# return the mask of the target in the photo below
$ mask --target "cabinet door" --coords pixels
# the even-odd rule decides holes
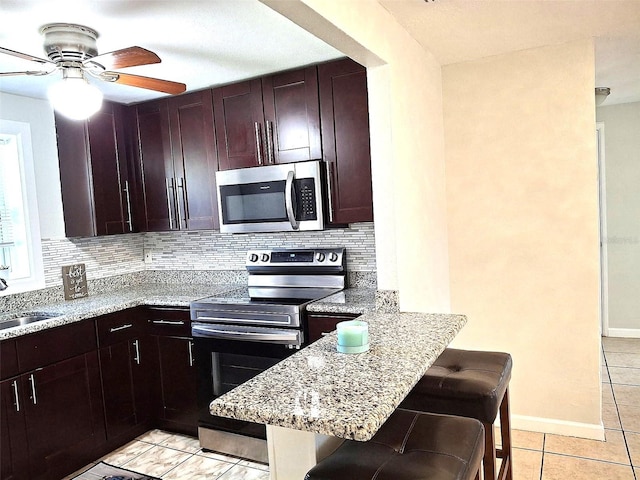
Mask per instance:
[[[66,237],[89,236],[96,236],[97,232],[93,210],[93,186],[89,158],[87,123],[83,121],[74,121],[54,112],[57,139],[59,166]]]
[[[268,163],[282,163],[320,159],[322,154],[321,147],[317,70],[315,66],[287,72],[266,77],[262,81],[266,137],[265,142]]]
[[[192,340],[188,338],[168,337],[157,337],[159,361],[161,392],[162,402],[160,416],[172,428],[187,433],[195,433],[197,425],[197,397],[196,374],[193,358],[193,347]]]
[[[182,230],[213,229],[218,227],[218,219],[215,180],[215,172],[217,168],[217,159],[215,149],[213,107],[211,90],[204,90],[190,94],[173,97],[168,100],[171,141],[176,186],[177,228]]]
[[[264,136],[263,122],[264,118],[262,103],[262,88],[260,79],[255,79],[214,89],[213,94],[215,121],[215,135],[217,143],[218,160],[220,170],[256,166],[265,163],[265,152],[263,148]]]
[[[28,478],[28,450],[24,416],[24,403],[25,399],[19,377],[16,377],[0,382],[0,478],[4,480],[18,480]]]
[[[371,176],[370,143],[366,73],[366,68],[349,59],[318,65],[318,71],[322,133],[323,158],[327,162],[328,174],[331,190],[329,216],[329,223],[342,224],[373,220],[373,210]]]
[[[171,156],[171,150],[169,132],[168,109],[166,100],[142,103],[136,107],[135,129],[136,133],[137,181],[139,185],[139,202],[137,210],[140,214],[139,221],[145,231],[163,231],[173,229],[175,220],[177,216],[174,191],[176,187]]]
[[[120,234],[134,231],[132,223],[128,173],[124,135],[124,119],[122,106],[110,103],[105,103],[100,111],[88,119],[87,123],[92,176],[96,231],[98,235],[115,234]]]
[[[97,352],[92,352],[60,362],[22,375],[22,389],[28,393],[25,399],[25,418],[32,479],[45,479],[61,478],[98,457],[99,447],[105,440],[105,432],[100,384],[100,376]]]
[[[338,322],[350,320],[358,317],[360,315],[352,314],[346,314],[320,313],[318,314],[309,314],[307,319],[308,333],[308,342],[311,343],[321,338],[325,335],[335,330]]]
[[[99,356],[102,381],[107,439],[110,440],[123,434],[136,425],[136,411],[134,389],[132,374],[132,359],[130,355],[130,342],[127,341],[104,347],[99,350]]]
[[[57,135],[65,230],[67,237],[119,234],[132,231],[132,225],[128,200],[128,177],[122,107],[105,101],[101,110],[85,121],[74,121],[57,114],[55,118]]]

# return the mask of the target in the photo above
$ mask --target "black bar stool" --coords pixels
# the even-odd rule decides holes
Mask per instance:
[[[333,453],[313,467],[305,476],[306,480],[479,480],[484,448],[484,429],[480,421],[472,419],[445,415],[427,414],[397,409],[382,426],[373,438],[366,442],[347,440]]]
[[[477,419],[483,423],[485,432],[485,444],[483,466],[485,480],[513,480],[508,385],[511,377],[512,359],[508,353],[445,349],[401,404],[400,408],[416,411],[453,415]],[[496,448],[493,424],[497,416],[499,410],[502,444],[501,450]],[[500,470],[496,473],[496,457],[503,459]]]

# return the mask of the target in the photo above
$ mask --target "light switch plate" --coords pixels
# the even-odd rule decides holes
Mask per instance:
[[[144,263],[152,263],[153,260],[153,256],[151,251],[145,251],[144,254]]]

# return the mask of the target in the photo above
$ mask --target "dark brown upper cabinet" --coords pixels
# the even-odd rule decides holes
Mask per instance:
[[[60,115],[55,114],[65,229],[66,237],[84,237],[113,234],[120,234],[134,231],[131,206],[132,202],[126,151],[123,106],[105,101],[101,110],[85,121],[70,120]]]
[[[140,104],[134,107],[132,129],[135,133],[134,145],[138,185],[137,194],[142,230],[149,231],[214,229],[218,227],[217,205],[215,183],[215,173],[217,166],[215,147],[213,108],[211,89]]]
[[[250,80],[217,88],[213,92],[219,165],[220,170],[309,160],[321,158],[322,153],[321,149],[317,70],[314,66],[296,70],[283,72],[259,79]]]
[[[373,221],[373,209],[371,175],[370,140],[366,69],[349,58],[318,65],[323,158],[326,162],[329,187],[329,224],[344,224],[358,222]]]

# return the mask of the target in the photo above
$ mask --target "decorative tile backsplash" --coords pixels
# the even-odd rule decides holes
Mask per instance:
[[[212,231],[178,232],[144,233],[144,249],[152,254],[152,263],[146,264],[147,269],[160,270],[244,270],[246,252],[251,249],[284,247],[289,248],[337,247],[344,246],[347,250],[347,269],[351,271],[376,271],[374,230],[372,223],[358,223],[344,229],[333,229],[316,232],[241,234],[229,234]]]
[[[315,232],[241,234],[224,234],[214,231],[173,232],[145,233],[107,236],[91,238],[54,239],[43,239],[42,244],[46,287],[62,285],[61,265],[77,263],[85,263],[87,278],[91,280],[144,271],[232,270],[244,271],[245,256],[248,249],[283,247],[317,247],[344,246],[347,250],[347,269],[352,272],[376,272],[374,227],[372,222],[353,224],[343,229],[332,229]],[[144,263],[144,252],[151,252],[151,263]]]
[[[62,285],[61,265],[81,263],[86,264],[86,274],[88,279],[102,278],[146,270],[143,261],[143,244],[144,238],[142,234],[127,234],[98,237],[59,239],[42,239],[42,246],[45,281],[46,287]]]

